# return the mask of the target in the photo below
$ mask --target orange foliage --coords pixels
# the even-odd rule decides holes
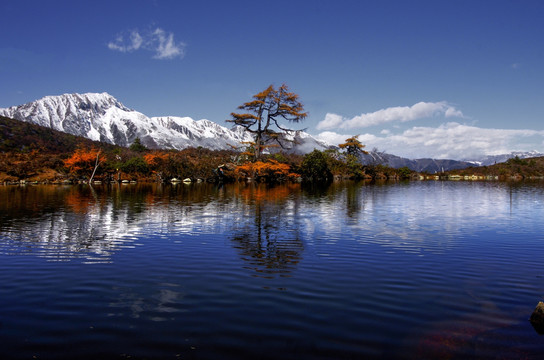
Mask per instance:
[[[352,155],[356,155],[359,153],[368,154],[368,152],[362,149],[365,147],[358,139],[358,135],[356,135],[345,140],[346,142],[342,144],[338,144],[341,149],[346,149],[347,153]]]
[[[105,156],[101,154],[101,150],[95,148],[87,149],[80,147],[74,153],[69,159],[64,160],[64,165],[73,173],[88,172],[86,171],[92,172],[95,167],[98,157],[98,163],[102,163],[106,160]]]
[[[160,151],[156,151],[154,152],[148,153],[144,155],[144,159],[149,166],[152,167],[157,167],[161,165],[162,163],[168,159],[169,155],[168,153]]]
[[[303,111],[303,105],[299,102],[297,94],[288,91],[288,87],[284,83],[277,91],[273,85],[253,96],[253,100],[245,103],[237,109],[249,111],[246,113],[231,113],[231,119],[225,120],[243,127],[254,135],[255,141],[254,149],[256,158],[260,158],[263,150],[272,142],[276,142],[283,147],[282,142],[291,142],[287,139],[278,135],[285,133],[291,134],[295,131],[280,125],[280,120],[286,120],[289,122],[299,122],[305,119],[308,114]]]
[[[292,178],[298,176],[290,172],[290,167],[288,164],[280,163],[275,160],[270,160],[266,162],[259,161],[251,163],[247,163],[236,167],[235,171],[236,177],[245,177],[264,178],[270,180],[276,180],[282,178]]]

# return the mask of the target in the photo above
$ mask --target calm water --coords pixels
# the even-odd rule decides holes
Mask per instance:
[[[412,182],[386,185],[343,184],[322,188],[305,188],[298,185],[282,186],[228,185],[221,187],[205,184],[171,186],[139,185],[104,187],[50,186],[0,187],[0,359],[26,359],[137,358],[226,359],[461,358],[538,358],[544,350],[544,338],[536,333],[528,319],[538,301],[544,298],[544,187],[542,183],[454,182]]]

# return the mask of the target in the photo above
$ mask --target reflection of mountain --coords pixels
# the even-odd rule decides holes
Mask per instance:
[[[80,189],[72,188],[41,187],[25,189],[25,200],[20,205],[18,216],[13,216],[13,209],[6,209],[5,214],[11,214],[11,217],[6,216],[5,226],[0,226],[0,236],[11,239],[12,251],[19,251],[28,251],[54,261],[61,261],[76,257],[84,259],[88,262],[98,262],[109,261],[112,254],[119,249],[128,246],[133,246],[135,236],[139,231],[140,226],[138,222],[131,221],[134,217],[134,208],[124,205],[119,206],[113,199],[99,195],[91,188]]]
[[[109,262],[120,250],[135,247],[144,238],[173,240],[186,250],[191,246],[198,254],[207,238],[227,239],[254,274],[272,277],[294,271],[309,246],[314,254],[334,254],[360,246],[375,245],[401,251],[422,254],[429,252],[444,252],[455,247],[458,236],[493,228],[493,222],[504,223],[511,211],[527,211],[524,189],[501,183],[414,182],[389,186],[336,183],[327,188],[303,188],[298,185],[287,185],[270,188],[255,184],[230,184],[220,187],[209,184],[170,186],[159,185],[106,187],[73,186],[0,187],[0,254],[15,254],[28,253],[56,261],[64,261],[75,258],[88,262]]]
[[[46,258],[52,261],[64,261],[78,257],[86,262],[111,262],[112,255],[123,249],[136,246],[141,235],[166,238],[173,236],[179,237],[229,233],[233,231],[249,231],[248,236],[240,235],[249,252],[278,262],[272,268],[288,268],[300,258],[301,243],[297,236],[284,236],[279,229],[273,230],[275,225],[290,226],[284,222],[294,219],[293,211],[286,205],[285,198],[292,192],[284,186],[271,191],[260,186],[259,191],[248,194],[244,185],[219,188],[208,184],[190,186],[162,186],[158,185],[113,187],[109,188],[40,186],[23,188],[0,188],[0,195],[5,201],[0,202],[0,253],[9,254],[26,252]],[[266,241],[266,251],[250,249],[255,239]],[[244,216],[257,211],[259,215],[254,218]],[[263,203],[267,202],[267,210],[259,210]],[[277,205],[268,208],[273,202]]]

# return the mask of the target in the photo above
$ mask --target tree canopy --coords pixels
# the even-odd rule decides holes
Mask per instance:
[[[345,161],[351,175],[356,178],[360,178],[364,176],[364,169],[359,157],[360,154],[368,154],[368,151],[363,150],[365,146],[359,141],[358,136],[360,135],[355,135],[345,140],[345,143],[339,145],[340,148],[346,151],[346,155]]]
[[[360,153],[367,154],[368,154],[368,152],[364,150],[365,145],[362,144],[358,139],[359,134],[349,138],[345,140],[345,143],[339,145],[340,149],[345,149],[348,155],[352,155],[356,156],[360,154]]]
[[[277,89],[273,85],[253,96],[253,100],[240,105],[237,109],[245,111],[240,113],[231,112],[231,118],[225,121],[241,126],[254,135],[254,152],[257,159],[259,158],[264,149],[274,146],[284,147],[285,143],[290,141],[283,134],[291,134],[297,131],[285,126],[281,123],[283,119],[289,123],[297,123],[305,119],[307,116],[297,94],[289,91],[288,86],[284,84]]]
[[[146,146],[142,144],[140,138],[136,137],[134,141],[129,147],[130,150],[137,152],[144,152],[147,150],[148,150]]]

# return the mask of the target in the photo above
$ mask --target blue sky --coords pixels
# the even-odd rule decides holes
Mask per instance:
[[[544,150],[544,117],[541,108],[544,96],[544,1],[469,0],[434,1],[174,1],[152,0],[112,1],[37,1],[19,0],[0,2],[3,30],[0,34],[0,107],[19,105],[49,95],[79,92],[108,92],[127,106],[150,116],[189,116],[196,120],[205,118],[230,127],[224,120],[241,104],[269,85],[286,83],[299,96],[310,116],[300,126],[313,135],[337,143],[349,136],[358,134],[366,147],[412,158],[428,156],[459,159],[518,150]]]

